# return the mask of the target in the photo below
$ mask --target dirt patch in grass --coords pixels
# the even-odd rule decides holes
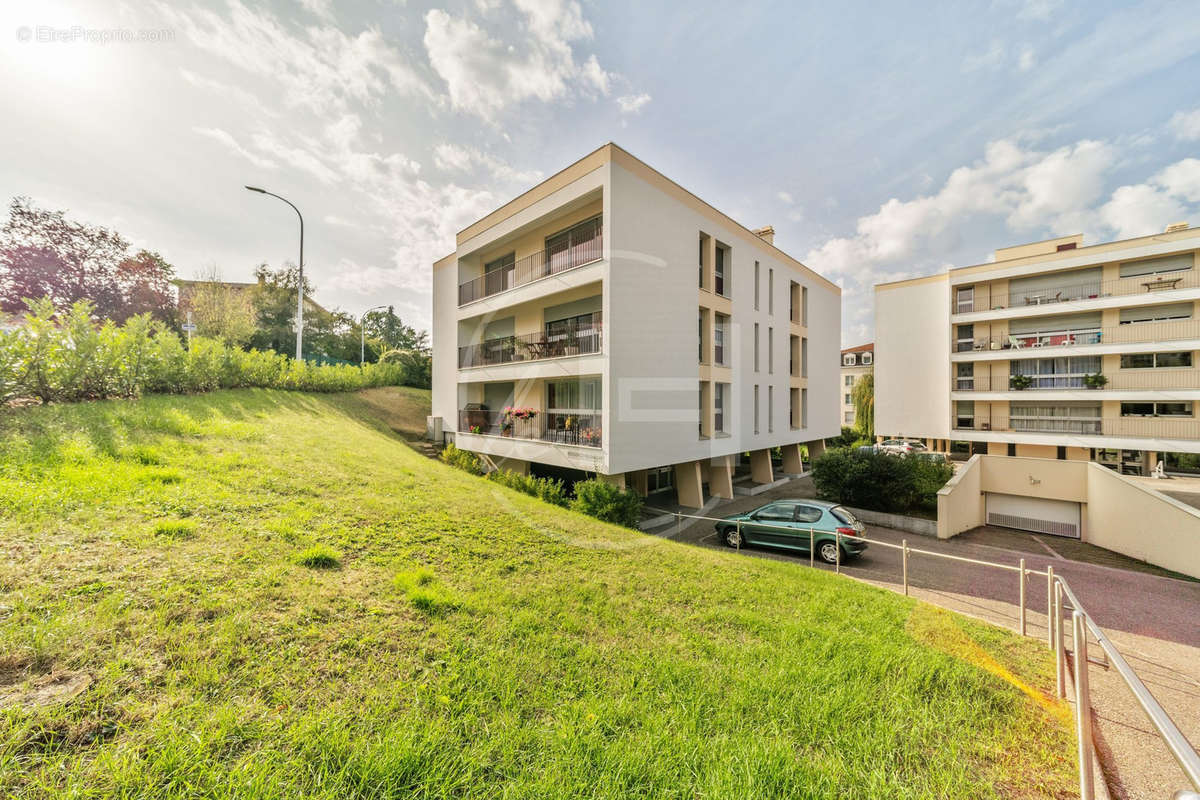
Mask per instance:
[[[88,674],[63,670],[59,670],[38,678],[29,686],[25,688],[16,683],[5,688],[0,685],[0,709],[17,706],[29,709],[66,703],[83,693],[91,685],[92,679]]]

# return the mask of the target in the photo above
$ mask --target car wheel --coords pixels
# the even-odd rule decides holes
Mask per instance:
[[[833,542],[828,541],[820,543],[817,547],[817,556],[824,562],[830,564],[835,564],[839,562],[838,553],[838,545]],[[840,560],[845,561],[844,557]]]
[[[737,549],[745,545],[745,542],[740,531],[737,526],[728,526],[722,532],[722,537],[725,544],[729,547]]]

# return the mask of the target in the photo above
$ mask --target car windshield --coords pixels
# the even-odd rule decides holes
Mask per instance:
[[[858,520],[850,511],[843,507],[839,506],[830,509],[833,516],[843,523],[850,525],[858,524]]]

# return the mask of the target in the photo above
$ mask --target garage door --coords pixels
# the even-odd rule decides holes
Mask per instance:
[[[1075,502],[992,493],[986,493],[986,512],[988,524],[1047,534],[1080,538],[1081,520],[1080,504]]]

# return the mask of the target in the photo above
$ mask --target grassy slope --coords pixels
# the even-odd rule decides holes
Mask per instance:
[[[977,664],[996,660],[1043,689],[1051,684],[1051,662],[1040,645],[835,576],[773,561],[687,547],[595,523],[429,461],[410,449],[358,397],[241,391],[25,410],[0,416],[0,655],[0,794],[102,796],[546,797],[1063,797],[1072,793],[1072,743],[1061,719]],[[56,670],[87,673],[93,683],[71,703],[35,707],[3,703]],[[320,543],[341,552],[341,568],[320,570],[295,564],[296,554]]]

